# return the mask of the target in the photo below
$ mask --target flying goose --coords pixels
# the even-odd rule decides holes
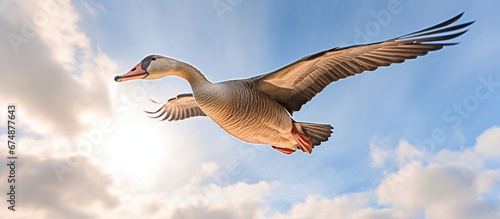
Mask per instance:
[[[139,79],[157,79],[173,75],[185,79],[190,85],[192,89],[192,94],[182,94],[170,99],[155,112],[148,112],[163,120],[180,120],[197,116],[208,116],[223,129],[230,134],[237,138],[250,143],[271,145],[274,149],[288,155],[299,149],[304,152],[310,154],[314,147],[328,140],[332,133],[333,127],[327,124],[306,123],[293,120],[292,114],[297,111],[332,82],[367,71],[372,71],[381,66],[388,66],[394,63],[401,63],[408,59],[413,59],[444,47],[457,44],[446,42],[463,34],[469,30],[463,30],[475,21],[451,26],[464,15],[462,13],[441,23],[422,30],[384,41],[370,44],[349,46],[341,48],[337,47],[308,56],[272,72],[247,79],[226,81],[215,83],[210,82],[199,70],[187,63],[159,55],[150,55],[145,58],[128,72],[113,79],[118,82]]]

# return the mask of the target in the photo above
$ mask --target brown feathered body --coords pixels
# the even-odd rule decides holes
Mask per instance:
[[[291,134],[292,124],[292,120],[289,114],[285,108],[267,95],[256,89],[250,81],[242,80],[234,80],[200,86],[192,89],[196,102],[203,112],[228,133],[244,141],[257,144],[266,144],[275,145],[292,149],[297,149],[297,143]]]

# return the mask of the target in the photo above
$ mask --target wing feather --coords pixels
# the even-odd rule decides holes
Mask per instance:
[[[425,55],[429,52],[441,49],[446,46],[455,45],[456,43],[441,42],[455,38],[468,31],[463,29],[475,22],[469,22],[452,26],[450,26],[462,17],[463,13],[436,25],[418,31],[385,41],[376,43],[339,48],[334,48],[310,55],[277,70],[273,72],[248,79],[253,81],[257,89],[267,94],[287,108],[289,112],[299,111],[303,104],[310,100],[332,82],[367,71],[372,71],[381,66],[389,66],[394,63],[401,63],[408,59],[413,59]]]
[[[145,111],[149,114],[152,114],[151,118],[161,118],[161,120],[175,121],[197,116],[206,116],[204,112],[200,109],[195,100],[192,94],[181,94],[176,97],[170,99],[166,102],[158,109],[155,111]],[[158,102],[152,101],[156,103]]]

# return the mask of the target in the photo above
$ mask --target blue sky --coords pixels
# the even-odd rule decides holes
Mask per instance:
[[[83,1],[79,2],[49,1],[47,5],[10,1],[0,2],[0,24],[7,34],[2,40],[1,63],[5,68],[0,85],[1,109],[14,102],[19,107],[21,152],[25,157],[20,169],[20,199],[19,210],[14,213],[1,209],[0,215],[13,218],[105,218],[110,217],[135,218],[142,214],[152,218],[250,218],[417,218],[493,218],[500,216],[500,121],[500,76],[496,61],[500,45],[495,43],[500,32],[496,10],[500,5],[495,1],[469,2],[443,1],[421,2],[412,0],[291,2],[287,1],[175,1]],[[457,15],[465,11],[462,22],[476,20],[469,32],[451,42],[461,43],[410,61],[334,82],[294,115],[295,120],[331,124],[335,129],[329,141],[314,149],[313,154],[296,153],[286,156],[266,146],[245,143],[227,134],[208,118],[195,118],[174,122],[159,122],[148,118],[141,110],[158,107],[148,99],[163,101],[191,90],[187,82],[171,77],[156,81],[116,83],[112,78],[127,71],[147,55],[157,53],[187,62],[197,67],[213,82],[248,77],[269,72],[307,55],[333,47],[381,41],[425,28]],[[13,33],[27,40],[15,46],[9,38]],[[32,23],[35,35],[25,34],[26,20]],[[217,7],[227,7],[227,11],[218,11]],[[387,19],[380,20],[380,14],[388,15]],[[98,191],[95,195],[82,188]],[[44,202],[47,195],[56,195]]]

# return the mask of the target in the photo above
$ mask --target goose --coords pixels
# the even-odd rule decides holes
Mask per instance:
[[[188,63],[160,55],[150,55],[146,57],[125,74],[117,76],[113,79],[118,82],[140,79],[154,80],[169,76],[175,76],[185,79],[192,89],[192,93],[181,94],[168,100],[155,111],[149,112],[153,118],[159,118],[163,120],[175,121],[198,116],[207,116],[229,134],[245,142],[256,144],[271,145],[273,149],[288,155],[299,149],[304,152],[310,154],[315,146],[327,141],[333,132],[333,127],[328,124],[324,124],[295,121],[292,116],[294,112],[299,111],[303,105],[309,101],[331,83],[367,71],[373,71],[382,66],[388,66],[394,63],[401,63],[408,59],[413,59],[444,47],[459,44],[446,42],[463,34],[468,31],[467,27],[475,21],[457,24],[453,24],[462,17],[462,13],[454,17],[431,27],[384,41],[375,43],[332,48],[302,58],[290,64],[269,73],[245,79],[224,81],[216,83],[212,83],[196,68]]]

